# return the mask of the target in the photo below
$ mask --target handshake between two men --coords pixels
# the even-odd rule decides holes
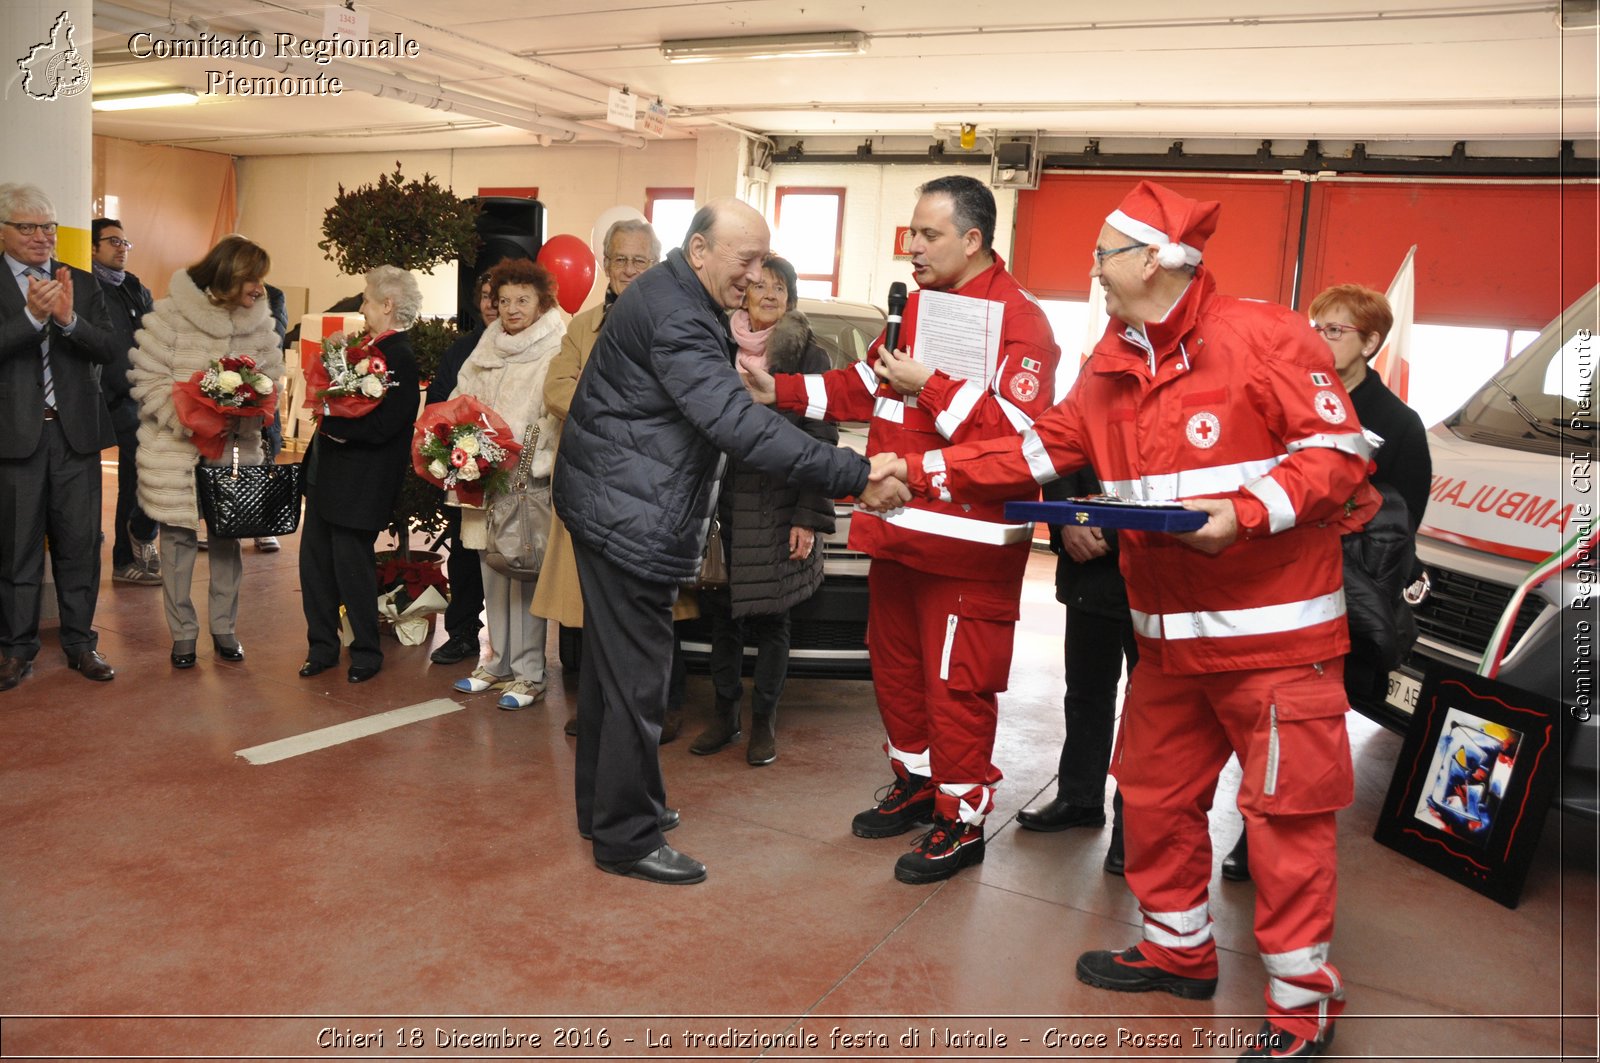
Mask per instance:
[[[871,470],[868,483],[856,499],[858,507],[874,512],[886,512],[901,507],[913,498],[907,483],[907,472],[904,460],[894,453],[880,453],[870,457]],[[920,391],[932,371],[912,360],[908,353],[881,350],[875,370],[878,376],[888,382],[903,394],[913,395]],[[776,391],[772,375],[758,363],[741,354],[737,363],[738,373],[754,401],[766,405],[776,403]]]

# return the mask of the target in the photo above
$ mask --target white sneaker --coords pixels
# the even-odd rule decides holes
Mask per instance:
[[[499,708],[506,710],[520,710],[531,706],[545,697],[545,689],[543,684],[522,680],[503,685],[503,693],[497,704]]]
[[[255,538],[254,544],[257,551],[265,553],[276,552],[280,550],[280,544],[278,540],[275,536],[264,536]]]
[[[480,666],[474,669],[468,676],[458,680],[453,684],[453,688],[458,691],[470,693],[480,693],[490,689],[504,686],[509,683],[509,677],[497,676]]]

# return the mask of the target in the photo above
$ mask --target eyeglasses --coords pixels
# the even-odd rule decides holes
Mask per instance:
[[[644,271],[656,264],[656,260],[652,258],[641,256],[626,257],[622,256],[613,256],[607,258],[608,262],[620,268],[631,267],[636,271]]]
[[[102,237],[98,242],[104,242],[108,243],[114,248],[131,250],[134,246],[132,242],[123,238],[122,237]]]
[[[1312,328],[1330,341],[1337,341],[1347,332],[1360,334],[1360,329],[1353,325],[1338,323],[1313,323]]]
[[[1140,242],[1112,249],[1102,249],[1098,248],[1093,251],[1096,266],[1102,266],[1107,259],[1126,252],[1148,246],[1146,243]]]
[[[56,234],[59,224],[54,222],[46,223],[34,223],[28,222],[18,223],[7,220],[0,223],[12,226],[23,236],[32,236],[41,231],[46,235],[51,236]]]

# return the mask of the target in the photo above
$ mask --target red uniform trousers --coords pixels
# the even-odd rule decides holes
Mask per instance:
[[[1215,978],[1218,965],[1207,903],[1213,864],[1207,817],[1221,770],[1235,751],[1244,770],[1238,801],[1249,836],[1251,874],[1256,888],[1255,936],[1269,979],[1266,995],[1268,1018],[1297,1037],[1317,1038],[1343,1007],[1343,987],[1338,971],[1326,962],[1333,929],[1336,889],[1336,810],[1349,804],[1353,793],[1353,772],[1344,715],[1349,705],[1342,684],[1342,658],[1321,664],[1195,675],[1168,675],[1142,664],[1129,688],[1114,766],[1125,809],[1126,878],[1144,916],[1143,956],[1165,971],[1189,977]]]
[[[930,574],[878,557],[869,570],[869,613],[867,639],[878,706],[888,738],[886,751],[900,773],[929,776],[937,787],[935,814],[949,821],[980,825],[993,806],[993,787],[1003,776],[991,761],[997,720],[997,693],[1007,688],[1022,580],[975,580]]]

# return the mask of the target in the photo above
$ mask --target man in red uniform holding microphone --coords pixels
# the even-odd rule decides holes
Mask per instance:
[[[1225,298],[1199,260],[1221,209],[1143,181],[1107,219],[1096,244],[1094,265],[1112,321],[1071,393],[1017,440],[992,440],[911,456],[892,469],[921,497],[977,503],[1013,497],[1089,461],[1109,494],[1136,501],[1177,500],[1208,515],[1204,526],[1188,533],[1123,532],[1122,563],[1141,662],[1127,699],[1114,769],[1125,804],[1126,875],[1143,914],[1143,941],[1122,951],[1090,951],[1077,961],[1080,981],[1118,991],[1162,990],[1190,999],[1208,999],[1216,989],[1217,959],[1207,901],[1212,857],[1206,817],[1221,769],[1235,751],[1244,767],[1238,802],[1250,835],[1251,871],[1258,885],[1255,934],[1268,975],[1267,1022],[1242,1059],[1322,1055],[1344,997],[1340,975],[1327,961],[1333,926],[1336,871],[1335,811],[1350,803],[1353,783],[1341,673],[1347,645],[1339,536],[1360,527],[1376,509],[1376,495],[1365,481],[1369,448],[1325,346],[1300,316],[1276,305]]]
[[[1031,524],[1005,524],[1000,502],[967,506],[926,498],[882,514],[858,510],[852,519],[849,546],[870,556],[868,642],[878,703],[888,738],[885,749],[896,777],[876,805],[853,818],[852,831],[863,838],[900,835],[932,818],[935,827],[896,862],[895,877],[910,884],[937,881],[983,859],[984,825],[1001,772],[992,763],[998,693],[1007,687],[1022,580],[1030,549]],[[867,454],[918,451],[950,443],[1001,437],[1011,442],[1051,405],[1059,351],[1040,305],[1010,275],[992,246],[997,211],[990,189],[968,176],[950,176],[923,185],[912,219],[910,249],[917,285],[906,306],[899,352],[885,352],[880,336],[865,363],[823,374],[777,376],[742,367],[755,398],[820,420],[870,420]],[[999,332],[993,371],[965,379],[912,358],[926,292],[988,302],[982,328]],[[981,360],[981,350],[962,352]]]

